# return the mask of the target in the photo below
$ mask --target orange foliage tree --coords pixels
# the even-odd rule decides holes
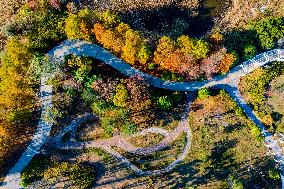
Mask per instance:
[[[226,53],[224,57],[221,61],[219,66],[219,70],[221,74],[224,74],[228,72],[230,68],[235,62],[237,59],[236,55],[232,53]]]
[[[154,63],[155,63],[159,65],[163,64],[163,63],[168,57],[169,56],[174,52],[175,52],[177,48],[174,41],[170,38],[166,36],[163,36],[163,37],[159,39],[158,46],[157,44],[156,51],[154,53]]]
[[[187,55],[187,56],[179,50],[176,50],[176,51],[170,54],[165,60],[166,61],[161,62],[160,65],[163,68],[172,72],[179,73],[186,73],[190,68],[190,61],[191,63],[193,59],[192,58],[190,55]]]

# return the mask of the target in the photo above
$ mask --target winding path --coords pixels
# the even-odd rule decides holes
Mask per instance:
[[[276,155],[277,159],[281,160],[281,169],[284,173],[284,157],[278,144],[273,139],[270,133],[266,130],[264,126],[256,116],[251,108],[249,107],[241,96],[238,88],[238,84],[241,77],[266,64],[273,61],[284,61],[284,49],[278,49],[269,51],[262,53],[234,68],[226,75],[217,77],[211,80],[199,82],[177,82],[165,81],[161,79],[142,72],[132,67],[98,45],[83,41],[73,40],[71,41],[67,40],[51,50],[48,55],[53,63],[58,64],[62,63],[66,55],[73,54],[79,56],[83,56],[94,57],[113,67],[120,72],[128,76],[139,75],[155,87],[178,91],[193,91],[208,87],[216,87],[225,89],[244,111],[253,122],[258,125],[261,130],[266,142],[271,146],[272,150]],[[41,119],[37,130],[32,141],[29,145],[16,164],[10,171],[6,177],[2,186],[3,188],[12,189],[20,188],[20,174],[32,159],[34,155],[38,153],[40,149],[48,137],[53,123],[44,119],[49,113],[48,109],[52,107],[52,86],[46,84],[47,79],[53,75],[52,73],[41,78],[41,85],[40,89],[41,93],[42,109]],[[107,151],[126,164],[139,174],[143,173],[138,168],[134,166],[125,158],[120,154],[114,151],[110,148],[104,147]],[[176,136],[178,132],[182,132],[185,127],[184,125],[180,130],[167,131],[153,128],[147,131],[142,132],[141,134],[154,131],[163,134],[168,141],[172,139],[166,136]],[[158,174],[161,172],[170,170],[180,161],[186,156],[185,151],[189,148],[190,142],[188,141],[184,151],[178,160],[173,163],[164,170],[159,170],[156,172],[144,172],[144,174]],[[130,146],[123,141],[119,141],[118,144],[126,150],[138,154],[144,154],[143,150]],[[167,141],[164,141],[153,147],[145,149],[145,153],[151,153],[155,150],[161,149]],[[85,115],[85,118],[76,121],[68,128],[72,128],[77,125],[86,118],[92,115]],[[76,142],[71,140],[70,143],[75,147],[81,145]],[[95,141],[95,145],[99,144],[100,141]],[[190,136],[188,133],[188,140]],[[67,148],[71,146],[66,145]]]

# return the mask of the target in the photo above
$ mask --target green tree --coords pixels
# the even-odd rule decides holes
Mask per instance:
[[[257,22],[253,22],[248,25],[248,29],[255,31],[258,41],[259,44],[262,49],[269,49],[274,47],[277,40],[283,38],[284,36],[284,24],[281,17],[267,17]]]
[[[245,46],[243,52],[243,58],[246,60],[248,60],[253,57],[257,54],[257,50],[256,47],[250,44],[249,44]]]
[[[88,9],[81,9],[77,14],[73,13],[69,13],[69,14],[65,21],[65,32],[68,38],[71,39],[79,39],[90,40],[91,34],[90,22],[94,19],[94,13],[92,10]]]
[[[115,14],[108,10],[106,11],[104,11],[100,13],[99,18],[101,22],[102,22],[105,27],[109,28],[113,28],[117,26],[120,22],[120,18]]]
[[[171,97],[167,96],[162,96],[158,98],[157,103],[158,107],[165,110],[169,110],[171,109],[173,105],[173,101],[172,101]]]
[[[129,96],[126,86],[122,84],[118,84],[116,88],[116,93],[113,98],[113,101],[114,105],[121,107],[124,107],[128,104],[126,103],[129,98]]]
[[[205,58],[210,50],[209,45],[206,41],[202,40],[195,40],[194,47],[193,45],[192,53],[195,58],[195,59],[199,60],[197,59]]]
[[[149,60],[152,54],[152,52],[149,46],[144,44],[143,46],[142,44],[138,52],[137,57],[138,61],[142,64],[146,64]]]
[[[198,93],[198,98],[201,99],[205,99],[209,97],[210,96],[210,92],[207,88],[203,88],[199,90]]]

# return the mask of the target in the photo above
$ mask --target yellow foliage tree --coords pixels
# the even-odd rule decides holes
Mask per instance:
[[[141,36],[138,32],[131,29],[129,29],[125,34],[125,44],[123,48],[122,49],[122,58],[127,62],[131,64],[133,64],[138,60],[137,55],[140,48],[143,43],[142,37]]]
[[[29,63],[29,59],[33,56],[27,49],[27,46],[17,38],[12,38],[7,42],[5,54],[1,58],[2,63],[0,67],[0,106],[3,111],[1,112],[5,114],[5,119],[12,115],[18,115],[20,118],[20,114],[28,112],[31,112],[34,105],[33,101],[35,94],[31,87],[31,83],[30,78],[27,71]]]

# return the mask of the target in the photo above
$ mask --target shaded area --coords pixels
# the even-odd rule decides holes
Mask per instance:
[[[214,19],[221,16],[224,11],[228,8],[231,3],[231,0],[220,1],[222,0],[206,0],[200,2],[199,8],[195,10],[182,8],[178,7],[178,3],[172,3],[171,5],[160,7],[154,8],[150,10],[146,9],[139,9],[118,13],[121,17],[123,22],[129,23],[132,27],[141,31],[146,30],[153,32],[159,35],[167,35],[175,38],[183,34],[186,34],[191,36],[200,37],[211,30],[214,25]]]

